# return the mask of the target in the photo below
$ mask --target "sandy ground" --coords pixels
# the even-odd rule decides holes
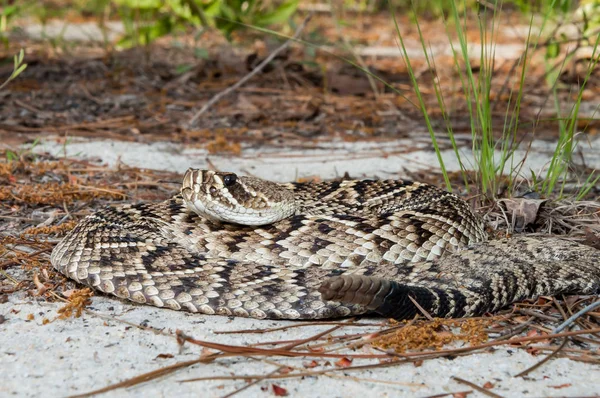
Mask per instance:
[[[166,170],[182,173],[189,167],[202,168],[214,167],[219,170],[253,175],[263,178],[281,182],[293,181],[299,178],[319,176],[325,180],[342,176],[347,172],[354,178],[396,178],[405,176],[405,171],[439,170],[437,158],[431,147],[431,142],[426,132],[413,137],[391,141],[357,142],[322,142],[310,149],[302,148],[283,148],[279,147],[243,148],[241,155],[221,154],[208,154],[207,149],[163,142],[153,143],[140,143],[116,141],[93,141],[71,137],[66,145],[47,140],[34,149],[39,152],[46,151],[56,156],[76,156],[99,159],[109,165],[115,165],[119,162],[136,167]],[[512,167],[520,169],[520,174],[526,178],[531,176],[531,170],[538,175],[550,162],[555,146],[553,142],[537,140],[528,149],[515,150],[512,163],[506,165],[506,174]],[[577,156],[584,157],[587,168],[600,169],[600,135],[578,143]],[[440,141],[440,147],[449,148],[442,151],[443,160],[448,171],[459,171],[460,167],[453,152],[448,143]],[[460,151],[466,168],[472,169],[475,164],[470,149],[462,145]]]
[[[265,321],[191,314],[134,305],[101,296],[94,297],[88,313],[77,319],[57,320],[44,325],[43,320],[56,318],[60,304],[41,302],[21,293],[10,295],[7,302],[0,304],[0,313],[6,320],[0,324],[0,367],[3,381],[0,385],[0,396],[57,397],[84,393],[178,362],[196,359],[202,348],[188,345],[180,349],[173,334],[179,329],[199,340],[241,345],[253,342],[307,338],[330,326],[308,326],[264,334],[214,334],[218,331],[265,328],[294,324],[282,321]],[[411,364],[369,371],[339,372],[301,379],[277,380],[276,384],[286,389],[291,396],[338,397],[353,395],[388,397],[405,396],[425,397],[430,395],[474,390],[453,380],[456,376],[480,385],[490,382],[494,385],[493,392],[505,396],[537,397],[542,396],[588,396],[600,394],[600,367],[562,359],[553,360],[521,379],[512,376],[540,361],[543,356],[533,356],[522,350],[502,346],[488,352],[451,359],[428,360],[418,367]],[[92,142],[78,140],[64,147],[49,140],[35,150],[81,157],[95,156],[110,164],[121,161],[130,165],[183,172],[188,166],[205,167],[208,159],[218,168],[249,172],[264,177],[282,181],[315,174],[327,178],[349,172],[352,176],[375,175],[381,177],[402,175],[402,169],[429,168],[436,163],[425,146],[414,152],[402,151],[407,144],[401,141],[384,144],[335,143],[318,150],[293,152],[264,148],[260,152],[244,151],[242,156],[210,156],[204,151],[165,143],[143,144],[104,141]],[[268,374],[277,368],[267,360],[235,358],[195,365],[165,377],[131,388],[110,392],[108,396],[187,396],[217,397],[224,396],[246,385],[246,381],[218,380],[180,383],[189,378],[239,375]],[[540,168],[546,163],[550,144],[536,143],[527,167]],[[238,393],[240,397],[273,396],[272,383],[262,381]],[[277,363],[302,368],[311,359],[277,359]],[[589,166],[600,168],[599,156],[587,156]],[[586,150],[598,153],[600,140],[596,140]],[[9,272],[18,280],[21,270],[11,268]],[[357,332],[359,328],[346,328],[336,334]],[[326,369],[324,360],[318,359],[320,366],[312,370]],[[355,360],[354,365],[371,363],[367,360]],[[376,319],[362,319],[365,323],[381,321]],[[411,147],[422,145],[411,141]],[[474,391],[471,396],[484,396]],[[171,356],[163,359],[160,354]]]
[[[7,303],[0,304],[0,313],[7,319],[0,327],[0,366],[4,380],[0,385],[0,396],[39,397],[58,397],[83,393],[179,362],[197,359],[201,351],[200,347],[187,345],[181,350],[173,333],[178,329],[197,339],[228,344],[242,345],[254,342],[305,338],[325,330],[331,326],[311,326],[264,334],[215,334],[215,331],[268,328],[293,324],[287,321],[266,321],[191,314],[127,304],[107,297],[94,297],[89,313],[77,319],[59,320],[43,325],[43,318],[54,319],[60,305],[38,302],[22,295],[12,295]],[[394,397],[402,396],[421,397],[452,392],[473,391],[470,387],[458,383],[451,378],[456,376],[480,385],[490,382],[494,385],[493,392],[507,397],[576,396],[589,396],[600,393],[600,367],[562,359],[554,360],[523,378],[512,377],[542,359],[521,350],[502,346],[494,351],[449,359],[428,360],[418,367],[411,364],[368,371],[338,372],[303,379],[275,380],[277,385],[286,389],[290,396],[331,397],[361,396]],[[194,365],[162,378],[131,388],[111,392],[106,396],[127,397],[141,396],[164,397],[222,397],[246,385],[245,381],[218,380],[181,383],[182,380],[204,377],[262,374],[267,375],[278,367],[268,360],[237,359],[219,359],[215,363]],[[271,382],[260,382],[237,394],[241,397],[273,396]],[[278,364],[304,369],[304,364],[312,360],[303,358],[285,359],[277,358]],[[336,333],[364,333],[367,329],[354,327]],[[373,363],[367,360],[354,360],[353,365]],[[318,367],[308,370],[333,369],[331,365]],[[363,323],[375,322],[377,319],[363,319]],[[475,392],[470,397],[484,396]],[[160,354],[173,357],[161,359]],[[322,366],[326,361],[316,358]],[[35,319],[28,320],[31,313]]]

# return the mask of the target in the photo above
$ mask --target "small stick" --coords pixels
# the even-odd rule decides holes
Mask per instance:
[[[454,397],[461,396],[466,396],[471,393],[472,393],[472,390],[467,390],[469,391],[465,391],[451,392],[432,395],[425,397],[426,398],[442,398],[450,396]]]
[[[485,395],[496,398],[502,398],[502,396],[487,390],[485,388],[478,386],[478,385],[471,382],[463,379],[456,376],[452,376],[452,379],[456,380],[458,382],[469,386]]]
[[[297,28],[293,36],[276,49],[266,58],[248,74],[241,79],[235,84],[220,92],[210,99],[189,121],[187,127],[192,128],[198,120],[207,110],[224,97],[228,95],[240,87],[259,72],[274,59],[277,55],[291,45],[291,42],[296,40],[304,29],[306,25],[313,15],[309,14]]]
[[[553,330],[552,333],[553,334],[559,333],[563,330],[569,326],[574,322],[581,316],[588,312],[600,307],[600,300],[599,300],[585,307],[570,317],[564,322]]]
[[[44,248],[39,250],[32,253],[27,254],[23,256],[16,256],[8,260],[6,260],[0,263],[0,269],[2,269],[6,268],[11,265],[17,264],[20,262],[18,261],[29,259],[34,257],[38,255],[52,250],[52,247],[48,248]]]
[[[248,383],[244,386],[222,397],[225,398],[229,398],[250,387],[262,381],[263,380],[258,378]],[[285,366],[279,366],[279,367],[265,376],[265,379],[267,379],[271,376],[277,374],[280,370],[285,368]]]
[[[263,334],[272,332],[277,331],[282,331],[294,328],[313,326],[328,325],[339,325],[348,326],[345,322],[333,321],[323,321],[319,322],[309,322],[297,324],[288,325],[279,327],[268,328],[262,329],[240,329],[232,331],[214,331],[213,334]],[[383,323],[359,323],[357,324],[353,324],[350,326],[366,327],[370,327],[383,326]]]
[[[416,301],[413,297],[409,295],[408,297],[415,306],[429,321],[433,321],[433,317]]]
[[[539,367],[555,356],[564,348],[567,343],[569,339],[565,337],[559,347],[544,358],[540,361],[527,369],[521,372],[514,376],[515,377],[521,377],[526,375]]]
[[[331,333],[345,326],[350,325],[355,321],[355,318],[351,318],[345,325],[337,325],[313,336],[303,339],[297,341],[279,348],[285,350],[290,350],[299,346],[306,343],[317,340],[322,337]]]
[[[536,311],[524,308],[519,308],[518,310],[520,313],[542,319],[547,321],[554,322],[561,320],[551,316]]]

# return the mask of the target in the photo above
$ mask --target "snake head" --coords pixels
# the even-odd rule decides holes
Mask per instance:
[[[296,207],[293,192],[287,188],[279,184],[253,177],[239,176],[234,173],[195,169],[189,168],[185,174],[181,189],[181,194],[188,209],[207,219],[218,222],[226,222],[254,226],[270,224],[288,217],[296,212]]]

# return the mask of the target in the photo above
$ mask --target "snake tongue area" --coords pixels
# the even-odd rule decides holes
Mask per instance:
[[[373,311],[385,316],[400,319],[413,317],[421,308],[433,316],[446,317],[474,316],[497,310],[515,301],[542,295],[598,293],[600,281],[600,250],[556,238],[515,237],[507,240],[487,241],[483,224],[460,198],[430,185],[400,180],[350,180],[333,182],[278,184],[254,178],[191,169],[186,176],[181,193],[164,202],[149,204],[130,204],[101,210],[82,220],[53,250],[50,261],[57,270],[76,281],[108,294],[142,304],[200,313],[276,319],[311,319],[347,316]],[[224,220],[216,213],[208,217],[192,203],[200,192],[212,192],[215,198],[243,205],[243,215],[253,211],[260,217],[249,225],[233,211]],[[286,213],[275,222],[262,222],[261,213],[280,214],[283,207]]]

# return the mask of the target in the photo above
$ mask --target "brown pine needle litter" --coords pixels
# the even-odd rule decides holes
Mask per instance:
[[[73,317],[79,318],[81,316],[87,305],[91,304],[91,298],[94,294],[90,288],[82,288],[84,289],[76,290],[68,293],[63,291],[63,295],[67,295],[67,304],[58,310],[61,319]]]
[[[250,383],[276,380],[311,376],[352,378],[355,371],[402,365],[419,366],[429,359],[461,356],[492,351],[501,347],[524,350],[539,359],[537,364],[515,376],[523,377],[537,367],[550,365],[555,357],[600,365],[600,314],[597,296],[568,296],[518,303],[498,314],[477,318],[448,320],[419,318],[401,322],[381,319],[377,322],[354,319],[296,323],[280,327],[222,332],[216,331],[214,341],[203,341],[178,331],[151,330],[176,339],[180,345],[200,345],[204,351],[197,359],[170,365],[82,395],[89,396],[162,378],[182,369],[199,364],[206,366],[231,357],[277,365],[276,371],[266,370],[264,374],[224,375],[216,377],[189,379],[180,382],[199,382],[203,380],[245,380]],[[166,199],[178,190],[181,175],[122,166],[110,168],[96,162],[22,153],[17,160],[9,161],[6,153],[0,152],[0,300],[14,293],[49,301],[64,301],[53,322],[62,322],[64,318],[83,316],[106,317],[86,307],[92,300],[92,291],[77,285],[54,271],[49,262],[50,253],[56,242],[84,216],[105,205],[141,201],[156,201]],[[600,205],[594,200],[576,202],[548,200],[541,204],[537,215],[510,213],[505,206],[495,203],[479,209],[501,236],[511,232],[517,226],[527,232],[564,234],[597,247],[600,234]],[[272,331],[329,325],[326,330],[299,340],[268,340]],[[231,345],[218,342],[222,333],[265,336],[259,343]],[[486,395],[498,396],[488,388],[462,379],[457,381]],[[279,362],[297,356],[304,365],[294,366]],[[241,391],[243,386],[234,385],[231,395]],[[152,329],[145,326],[127,324],[144,329]],[[111,321],[128,323],[111,317]],[[527,218],[528,223],[516,222]]]
[[[485,328],[492,322],[488,319],[466,319],[458,321],[435,318],[431,321],[427,320],[410,322],[403,321],[404,326],[395,333],[377,338],[372,342],[372,346],[387,350],[391,349],[397,353],[402,353],[415,350],[436,349],[441,349],[451,343],[456,342],[462,342],[467,343],[472,346],[481,344],[488,340],[488,335]],[[459,328],[459,331],[455,331],[454,328]]]

